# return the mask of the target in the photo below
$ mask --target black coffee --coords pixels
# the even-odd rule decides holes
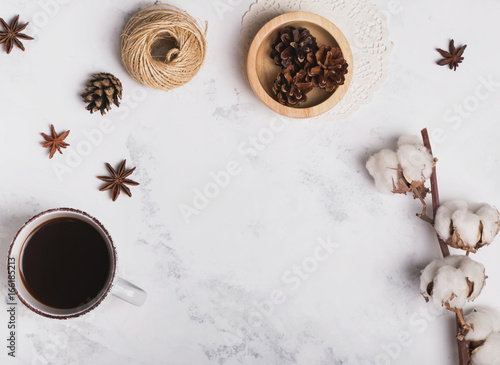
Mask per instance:
[[[33,297],[47,306],[59,309],[72,309],[87,303],[98,296],[105,287],[109,279],[112,264],[110,251],[106,242],[99,232],[91,225],[82,220],[68,217],[60,217],[45,222],[35,229],[28,238],[23,247],[20,261],[21,277],[26,288]]]

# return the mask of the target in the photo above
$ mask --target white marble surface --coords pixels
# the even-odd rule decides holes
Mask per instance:
[[[168,93],[143,88],[131,79],[120,62],[119,38],[127,17],[150,1],[1,0],[0,15],[9,22],[19,12],[23,21],[32,21],[26,32],[37,39],[25,42],[26,52],[0,53],[1,188],[0,193],[0,295],[7,296],[5,264],[9,242],[21,224],[37,212],[62,205],[82,209],[98,217],[111,233],[118,246],[120,275],[147,290],[149,297],[144,307],[135,307],[110,296],[92,315],[66,321],[45,319],[18,305],[17,358],[7,357],[6,340],[2,340],[1,364],[403,364],[457,364],[452,315],[433,312],[417,291],[419,271],[432,259],[440,255],[432,230],[413,215],[421,208],[408,197],[379,195],[364,167],[368,155],[384,147],[394,147],[397,135],[415,133],[427,126],[432,135],[442,199],[463,198],[500,205],[499,149],[500,81],[498,40],[500,5],[498,0],[375,1],[388,16],[391,39],[395,42],[388,78],[373,100],[347,120],[323,122],[280,119],[278,123],[288,122],[283,130],[275,133],[253,153],[248,149],[255,137],[269,126],[275,115],[258,101],[242,76],[237,46],[241,19],[251,0],[179,1],[173,2],[209,24],[207,62],[199,74],[190,84]],[[79,95],[91,73],[111,72],[122,80],[125,90],[124,104],[104,118],[85,111]],[[113,203],[95,176],[105,173],[104,161],[117,165],[124,158],[137,169],[132,177],[141,183],[130,198],[123,196]],[[230,162],[235,173],[227,185],[187,223],[178,207],[192,203],[196,188],[201,190],[212,181],[211,174],[224,170]],[[498,243],[484,249],[475,257],[487,266],[488,283],[476,304],[498,306],[500,282]],[[434,47],[446,47],[450,37],[468,45],[464,62],[455,73],[434,64],[439,57]],[[47,132],[51,122],[60,130],[70,129],[70,148],[50,161],[41,145],[40,132]],[[110,120],[112,130],[91,146],[89,134],[96,136],[101,120]],[[0,312],[1,339],[8,338],[6,306]],[[320,239],[331,242],[329,252],[322,249]],[[491,78],[490,89],[480,86]],[[273,298],[278,304],[263,308]]]

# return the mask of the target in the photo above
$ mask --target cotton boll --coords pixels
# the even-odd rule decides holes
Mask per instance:
[[[464,317],[465,321],[472,327],[467,334],[465,338],[468,341],[480,341],[485,339],[493,332],[500,332],[500,313],[496,310],[492,308],[483,307],[475,309]]]
[[[471,252],[475,252],[480,248],[491,243],[499,231],[500,225],[500,214],[495,208],[487,204],[468,203],[461,201],[454,201],[443,204],[439,207],[434,222],[435,229],[438,234],[449,246],[465,250]]]
[[[396,152],[388,149],[384,149],[369,158],[366,164],[366,167],[373,178],[374,178],[376,187],[379,192],[386,193],[391,193],[398,179],[397,171],[398,167],[398,160]]]
[[[401,166],[405,174],[409,179],[419,181],[424,181],[429,178],[432,172],[433,158],[426,148],[418,138],[414,136],[402,136],[398,141],[398,148],[397,155]]]
[[[460,237],[464,244],[471,247],[475,247],[477,242],[480,240],[480,220],[478,216],[472,212],[468,210],[464,209],[460,209],[455,211],[452,216],[453,225],[456,229]]]
[[[426,300],[432,299],[435,304],[440,307],[444,307],[453,310],[463,308],[467,300],[474,300],[481,292],[485,282],[484,266],[466,256],[458,255],[451,255],[443,259],[433,260],[423,271],[421,277],[420,288],[421,292]]]
[[[471,365],[500,365],[500,332],[492,332],[486,339],[485,343],[480,347],[477,350],[471,357]]]
[[[482,235],[482,241],[487,243],[491,243],[499,232],[500,223],[499,222],[500,219],[498,210],[492,206],[488,204],[481,204],[475,213],[479,217],[481,221],[483,226]]]

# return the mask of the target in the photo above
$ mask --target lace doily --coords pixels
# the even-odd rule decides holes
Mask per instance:
[[[348,91],[342,100],[329,111],[319,117],[321,118],[328,117],[335,119],[343,119],[348,117],[362,105],[371,102],[374,93],[380,86],[386,78],[389,60],[389,55],[393,45],[388,38],[389,34],[385,17],[370,0],[257,0],[243,16],[242,21],[241,39],[238,47],[242,53],[243,71],[246,75],[246,61],[251,42],[261,27],[275,17],[287,12],[304,11],[318,14],[328,19],[340,29],[346,37],[351,47],[354,60],[354,72],[351,84]]]

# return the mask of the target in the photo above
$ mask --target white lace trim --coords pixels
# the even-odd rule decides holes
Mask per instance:
[[[239,45],[242,54],[243,70],[246,74],[246,59],[251,42],[259,29],[271,19],[283,13],[297,11],[304,11],[318,14],[330,20],[344,33],[351,47],[354,60],[354,72],[352,81],[348,91],[342,100],[332,109],[319,117],[324,118],[343,119],[348,117],[362,105],[370,102],[375,92],[381,85],[387,76],[389,57],[393,44],[388,38],[389,34],[385,17],[370,0],[257,0],[243,16],[242,21],[241,39]]]

